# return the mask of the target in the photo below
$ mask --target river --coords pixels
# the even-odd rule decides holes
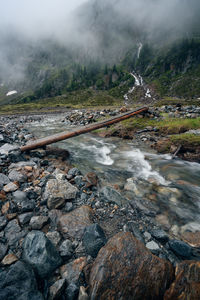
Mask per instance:
[[[126,196],[127,190],[131,191],[132,197],[139,199],[145,199],[154,203],[160,209],[160,214],[165,215],[172,229],[177,232],[182,230],[183,226],[194,221],[200,228],[200,188],[199,184],[200,180],[200,164],[187,162],[179,159],[172,159],[170,155],[159,155],[147,146],[136,140],[123,140],[115,137],[103,138],[90,134],[86,134],[55,144],[61,148],[66,149],[70,152],[70,162],[76,166],[85,174],[92,171],[96,173],[100,179],[102,185],[119,185],[122,194]],[[38,138],[62,131],[67,130],[72,131],[73,127],[67,128],[67,125],[61,121],[65,115],[52,116],[45,116],[44,122],[33,122],[28,127],[34,134]]]

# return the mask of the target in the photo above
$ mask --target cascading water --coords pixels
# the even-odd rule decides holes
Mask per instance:
[[[131,95],[134,91],[136,87],[140,86],[144,89],[145,93],[145,98],[152,98],[151,92],[149,88],[145,85],[142,77],[139,73],[139,75],[135,72],[134,71],[129,74],[133,77],[134,77],[135,81],[133,87],[129,89],[129,90],[124,96],[125,101],[125,105],[127,105],[129,100],[129,95]],[[141,58],[140,57],[141,52],[143,45],[144,44],[140,43],[139,44],[137,55],[137,59]]]

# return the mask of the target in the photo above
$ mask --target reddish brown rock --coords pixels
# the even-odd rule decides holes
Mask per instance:
[[[87,187],[97,186],[98,181],[98,177],[97,176],[94,172],[89,172],[91,173],[87,173],[84,177],[84,181],[86,181],[86,187],[89,188]]]
[[[119,233],[109,240],[105,247],[101,249],[93,265],[90,275],[90,300],[97,300],[99,299],[104,300],[115,300],[113,299],[127,300],[156,299],[154,300],[162,299],[165,292],[174,278],[174,271],[172,266],[170,263],[155,256],[139,241],[130,233]]]
[[[184,232],[181,237],[182,237],[183,240],[187,243],[194,247],[200,247],[200,232],[198,231],[196,232]]]
[[[66,238],[70,237],[79,239],[82,237],[85,227],[92,224],[93,222],[93,213],[94,215],[92,208],[88,206],[80,206],[82,207],[76,209],[71,212],[64,215],[60,217],[60,219],[58,223],[58,228],[62,235]]]
[[[184,300],[195,300],[200,299],[200,262],[194,261],[185,261],[177,265],[175,273],[176,277],[174,282],[171,286],[169,290],[165,293],[164,300],[178,300],[176,299]]]
[[[83,270],[86,266],[87,265],[87,261],[86,257],[81,257],[67,264],[60,267],[60,271],[62,278],[67,280],[68,283],[75,282],[73,283],[78,283],[80,277]]]

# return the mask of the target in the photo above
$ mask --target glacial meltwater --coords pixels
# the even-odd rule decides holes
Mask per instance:
[[[187,228],[200,228],[200,164],[187,162],[179,159],[174,159],[169,155],[159,155],[150,148],[141,142],[135,139],[129,140],[124,140],[112,137],[108,138],[102,138],[92,134],[86,134],[57,143],[56,147],[67,149],[70,153],[70,163],[78,167],[84,175],[89,172],[94,172],[98,175],[101,185],[119,185],[121,192],[125,197],[128,192],[135,199],[146,199],[158,207],[160,216],[164,216],[164,225],[168,224],[173,232],[178,235],[178,233]],[[33,122],[28,125],[28,129],[33,132],[37,138],[44,137],[56,133],[67,130],[71,131],[75,128],[61,121],[65,115],[51,116],[44,116],[43,122]],[[162,217],[160,219],[162,224],[163,222]]]

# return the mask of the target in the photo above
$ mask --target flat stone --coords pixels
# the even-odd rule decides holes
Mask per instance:
[[[175,277],[176,275],[175,280],[170,287],[166,292],[164,296],[164,300],[181,299],[186,299],[195,300],[200,299],[200,262],[194,261],[185,261],[183,262],[182,262],[176,266]]]
[[[186,243],[182,241],[178,240],[170,240],[169,243],[170,249],[178,256],[185,258],[190,258],[192,254],[192,250],[190,246]]]
[[[18,262],[18,258],[15,254],[11,253],[7,255],[6,255],[2,261],[1,260],[2,265],[10,265],[16,262],[17,260]]]
[[[37,291],[37,285],[34,273],[32,269],[29,265],[22,262],[23,261],[19,261],[14,264],[4,270],[5,269],[0,269],[0,299],[12,300],[13,299],[19,299],[23,300],[26,298],[21,298],[24,293],[27,293],[31,291]],[[34,298],[28,298],[32,300]]]
[[[27,177],[26,174],[24,174],[21,172],[14,170],[12,170],[9,174],[8,176],[11,181],[13,181],[23,183],[27,181]]]
[[[75,199],[77,194],[78,190],[75,186],[72,185],[66,180],[50,179],[47,183],[45,189],[45,191],[43,197],[46,201],[47,199],[47,204],[49,209],[59,208],[62,207],[67,200]]]
[[[19,191],[16,191],[12,194],[13,198],[12,200],[17,203],[21,203],[22,201],[26,201],[27,199],[27,193],[23,191],[17,190]]]
[[[0,174],[0,185],[5,185],[9,183],[11,181],[9,179],[5,174],[1,173]]]
[[[68,259],[72,257],[74,251],[73,250],[72,242],[70,240],[66,240],[62,242],[59,248],[60,255],[63,257],[65,257],[65,259]]]
[[[2,260],[6,254],[8,249],[8,246],[6,244],[0,243],[0,260]]]
[[[96,257],[100,249],[105,245],[107,241],[104,233],[102,228],[97,224],[93,224],[91,225],[86,227],[84,232],[83,239],[83,244],[85,248],[87,254],[93,257]]]
[[[150,250],[153,254],[158,254],[160,251],[161,250],[159,246],[156,242],[152,241],[151,241],[146,244],[146,248]]]
[[[64,291],[66,286],[66,281],[65,279],[61,279],[57,281],[50,287],[49,292],[49,298],[47,299],[52,300],[60,299],[60,298]]]
[[[80,277],[84,268],[87,264],[87,261],[86,257],[81,257],[69,263],[62,266],[61,265],[60,272],[63,279],[66,279],[68,284],[74,282],[72,283],[78,284]]]
[[[7,193],[16,191],[18,188],[18,187],[15,183],[11,182],[9,183],[6,185],[5,185],[3,189],[5,193],[6,192]]]
[[[33,231],[29,233],[28,234],[24,240],[23,245],[23,259],[32,266],[40,277],[43,278],[47,277],[52,274],[52,273],[61,263],[61,258],[55,247],[51,242],[52,241],[48,240],[44,233],[40,231]]]
[[[182,239],[191,246],[194,247],[200,247],[200,232],[184,232],[181,236]]]
[[[103,201],[106,201],[110,203],[114,203],[118,205],[119,206],[120,206],[125,202],[125,198],[121,196],[121,194],[113,188],[109,186],[106,186],[102,188],[100,192],[100,196]]]
[[[94,214],[92,208],[88,206],[82,206],[60,217],[59,223],[58,224],[58,228],[62,235],[66,238],[70,237],[78,239],[82,238],[85,227],[91,225],[93,222],[93,216]]]
[[[170,263],[151,254],[141,242],[135,239],[131,233],[127,232],[128,233],[119,233],[112,237],[104,247],[100,250],[91,270],[89,282],[90,286],[90,300],[97,299],[118,299],[122,300],[133,299],[162,299],[166,289],[169,286],[173,279],[173,268]]]
[[[49,217],[47,216],[33,216],[30,221],[29,225],[30,225],[32,229],[37,230],[41,229],[44,226],[48,223],[49,219]]]
[[[49,231],[46,235],[49,240],[55,245],[53,246],[57,246],[61,240],[61,237],[59,233],[60,232],[54,231],[50,232]]]
[[[33,214],[32,212],[27,212],[29,213],[25,213],[18,216],[18,219],[21,226],[25,225],[25,224],[29,223],[30,219],[32,218]]]

